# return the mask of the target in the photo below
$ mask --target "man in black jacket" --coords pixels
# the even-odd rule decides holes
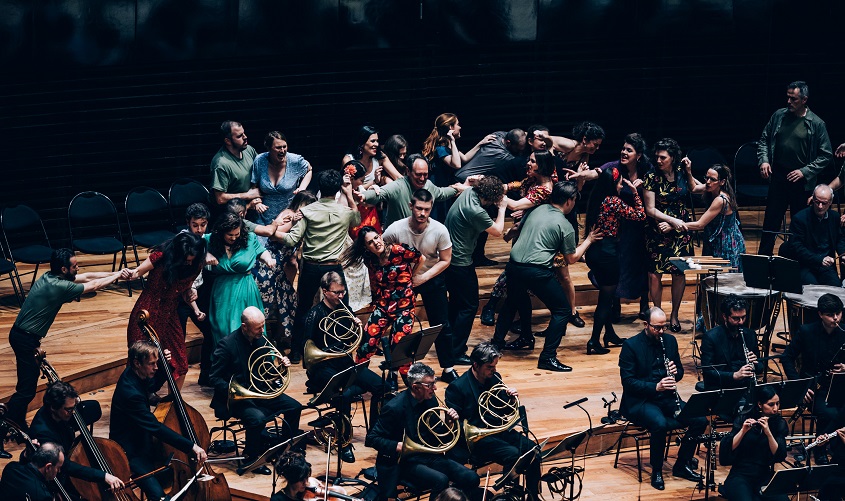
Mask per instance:
[[[49,442],[43,444],[29,456],[29,462],[9,462],[3,470],[0,480],[0,499],[7,501],[50,501],[54,499],[53,494],[48,486],[54,480],[61,469],[65,458],[64,450],[60,445]]]
[[[49,384],[42,401],[44,405],[38,410],[30,425],[30,437],[42,443],[53,442],[62,446],[65,450],[70,451],[76,435],[76,428],[72,421],[74,412],[79,403],[78,394],[70,384],[60,381]],[[95,468],[81,465],[67,458],[59,478],[66,490],[75,493],[75,489],[67,477],[77,478],[89,482],[106,483],[110,489],[118,489],[123,487],[123,482],[115,476]]]
[[[679,357],[677,340],[670,334],[665,334],[667,323],[665,313],[657,306],[648,311],[644,330],[624,342],[620,354],[619,363],[623,393],[620,405],[621,414],[633,423],[646,428],[650,433],[650,444],[651,486],[662,491],[665,485],[662,475],[663,460],[668,430],[689,427],[684,438],[702,434],[707,426],[706,418],[701,417],[683,421],[676,420],[673,416],[676,411],[683,407],[683,403],[677,395],[677,382],[683,378],[683,367]],[[695,443],[682,439],[672,476],[698,481],[701,477],[688,465],[695,452]]]
[[[247,399],[238,401],[228,408],[228,388],[232,377],[241,384],[248,387],[250,379],[249,357],[259,348],[269,356],[272,344],[263,336],[265,321],[264,313],[253,305],[243,310],[241,327],[221,340],[214,351],[210,381],[215,390],[211,405],[218,417],[230,415],[241,419],[245,428],[246,441],[243,453],[245,458],[239,471],[250,470],[263,451],[263,443],[261,434],[267,422],[282,413],[292,435],[298,431],[302,405],[292,398],[284,394],[267,399]],[[268,475],[272,472],[265,466],[260,466],[254,472]],[[286,367],[291,363],[285,356],[280,360]]]
[[[419,417],[427,410],[439,406],[434,392],[436,383],[433,368],[419,362],[411,365],[407,374],[408,389],[404,391],[384,405],[378,419],[368,432],[365,443],[378,451],[376,466],[380,491],[380,500],[395,499],[397,494],[396,486],[401,478],[409,480],[421,488],[431,488],[430,500],[434,500],[440,492],[449,487],[450,481],[469,496],[477,495],[480,479],[477,473],[441,454],[403,451],[404,436],[421,445],[426,437],[421,437],[417,434]],[[458,420],[458,413],[453,409],[448,409],[444,419],[451,421]]]
[[[119,379],[112,398],[109,438],[117,442],[125,451],[133,476],[138,476],[156,469],[159,465],[154,464],[153,437],[187,454],[193,454],[200,464],[207,459],[206,452],[198,445],[170,429],[158,420],[150,410],[148,395],[162,386],[163,380],[154,380],[158,370],[158,349],[149,341],[137,341],[129,347],[127,367]],[[163,489],[157,479],[153,476],[139,481],[138,485],[149,499],[156,500],[166,499]]]
[[[722,324],[706,332],[702,340],[701,351],[701,363],[703,370],[705,390],[714,390],[749,387],[752,378],[762,371],[763,365],[758,360],[759,353],[756,334],[752,331],[744,327],[747,319],[748,303],[743,299],[733,295],[726,298],[721,305]]]

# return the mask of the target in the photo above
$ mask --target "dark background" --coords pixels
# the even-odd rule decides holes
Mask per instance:
[[[210,160],[220,145],[217,129],[225,118],[243,122],[252,145],[261,153],[263,133],[276,128],[287,134],[290,150],[304,155],[318,169],[336,167],[359,125],[370,123],[380,129],[382,138],[401,132],[418,151],[439,112],[456,112],[464,129],[459,145],[464,152],[487,133],[542,122],[555,134],[568,135],[575,123],[587,119],[603,125],[608,137],[593,164],[616,158],[624,133],[641,131],[651,143],[664,136],[675,137],[685,150],[710,144],[731,160],[738,145],[757,138],[773,110],[785,106],[785,84],[802,78],[810,84],[810,107],[826,120],[834,147],[845,140],[845,106],[839,92],[845,69],[840,53],[845,1],[793,2],[782,0],[646,0],[0,0],[0,58],[4,75],[0,82],[0,129],[5,147],[0,205],[29,204],[43,215],[51,237],[60,244],[67,237],[66,206],[75,193],[86,190],[103,191],[121,208],[128,189],[144,184],[165,192],[174,179],[188,176],[208,184]]]

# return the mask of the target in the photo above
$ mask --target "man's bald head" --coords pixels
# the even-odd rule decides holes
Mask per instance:
[[[832,203],[833,194],[831,188],[825,184],[820,184],[814,189],[811,203],[812,209],[815,215],[820,218],[824,217],[826,212],[829,210]]]
[[[265,317],[263,312],[258,307],[250,306],[243,311],[241,318],[242,323],[241,328],[242,333],[251,341],[263,335],[265,323]]]

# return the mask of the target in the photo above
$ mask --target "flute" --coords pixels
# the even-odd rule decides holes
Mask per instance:
[[[826,443],[837,436],[837,431],[833,431],[833,432],[826,434],[819,435],[814,441],[808,444],[805,448],[805,450],[810,450],[815,447],[822,445]]]

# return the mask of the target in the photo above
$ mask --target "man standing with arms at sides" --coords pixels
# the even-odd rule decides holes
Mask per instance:
[[[39,371],[39,366],[34,356],[36,348],[40,347],[41,340],[47,333],[63,304],[79,297],[83,294],[99,290],[121,278],[128,279],[130,270],[123,270],[112,272],[91,272],[78,274],[79,266],[73,250],[64,248],[53,251],[50,263],[50,271],[42,275],[34,284],[25,300],[9,334],[9,343],[14,351],[17,365],[17,380],[16,391],[8,402],[8,417],[23,429],[27,428],[25,420],[28,406],[35,396]]]
[[[220,131],[224,143],[220,148],[211,161],[211,187],[214,199],[220,207],[233,198],[240,198],[250,200],[259,199],[260,195],[259,188],[251,186],[251,172],[253,163],[257,155],[256,149],[249,145],[242,123],[227,120],[221,124]]]
[[[772,256],[776,235],[788,206],[792,218],[807,205],[808,193],[816,184],[816,178],[833,159],[833,152],[824,121],[807,108],[808,86],[804,81],[794,81],[787,86],[787,107],[777,110],[772,116],[763,131],[758,144],[758,159],[761,177],[770,181],[762,233],[758,254]]]
[[[448,303],[444,271],[449,267],[452,256],[452,243],[447,229],[443,224],[430,218],[433,202],[432,194],[427,189],[418,189],[414,193],[409,204],[411,216],[393,223],[387,228],[382,236],[385,244],[404,243],[416,248],[426,258],[421,265],[422,269],[413,278],[414,291],[422,295],[429,326],[443,325],[435,343],[436,351],[439,363],[443,371],[440,380],[448,384],[458,377],[452,362],[453,337],[448,315]]]

